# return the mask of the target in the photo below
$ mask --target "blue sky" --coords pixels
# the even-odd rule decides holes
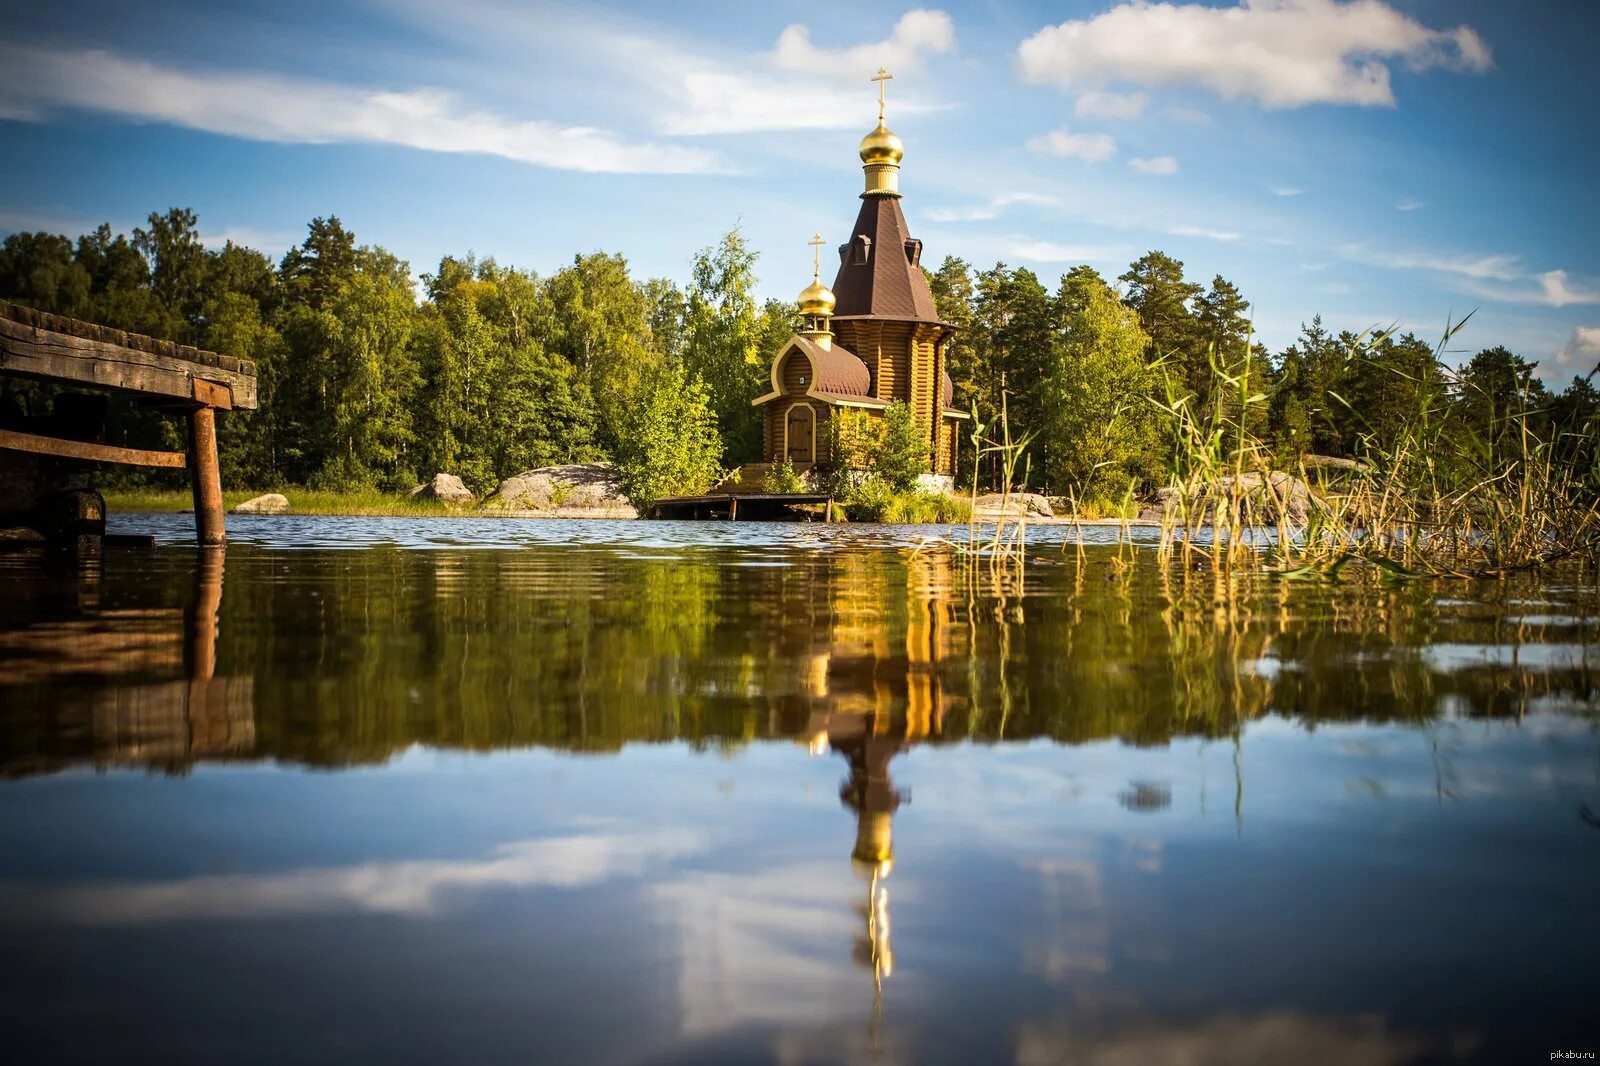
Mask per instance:
[[[1223,274],[1253,301],[1258,333],[1276,349],[1316,312],[1340,329],[1397,323],[1433,339],[1448,319],[1478,308],[1460,347],[1505,343],[1560,380],[1600,360],[1600,214],[1593,188],[1600,158],[1600,85],[1591,70],[1600,6],[1583,0],[1512,5],[1489,0],[1257,0],[1244,4],[1094,2],[893,4],[561,4],[404,0],[22,4],[6,0],[7,37],[0,54],[0,232],[44,228],[73,234],[105,220],[124,230],[166,206],[193,206],[209,240],[236,239],[276,255],[299,240],[310,217],[332,214],[426,273],[443,254],[475,253],[546,273],[595,248],[624,253],[638,275],[685,279],[693,252],[740,223],[759,251],[763,292],[788,298],[809,280],[809,235],[844,241],[862,183],[854,146],[876,117],[871,71],[889,65],[889,124],[905,139],[904,208],[929,257],[1029,266],[1048,281],[1082,261],[1113,277],[1151,247],[1176,255],[1198,281]]]

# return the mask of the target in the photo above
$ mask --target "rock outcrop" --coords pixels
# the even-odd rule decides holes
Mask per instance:
[[[432,480],[416,487],[407,494],[407,499],[418,500],[432,500],[454,505],[469,505],[475,500],[471,491],[467,489],[459,477],[444,473],[437,473]]]
[[[1214,484],[1192,489],[1191,500],[1206,508],[1206,522],[1211,520],[1211,509],[1217,501],[1230,499],[1236,491],[1252,506],[1257,522],[1276,524],[1281,514],[1288,525],[1301,526],[1307,522],[1313,505],[1320,502],[1308,483],[1294,475],[1279,470],[1265,475],[1255,472],[1221,478]],[[1154,497],[1143,505],[1138,518],[1160,522],[1168,512],[1178,509],[1183,493],[1178,487],[1167,487],[1157,491]]]
[[[974,503],[974,517],[981,519],[993,519],[1004,515],[1008,517],[1054,517],[1054,511],[1047,497],[1037,493],[1011,493],[1008,497],[999,493],[992,493],[978,497]]]
[[[527,471],[503,480],[482,506],[488,511],[519,512],[550,517],[605,518],[638,518],[638,513],[622,491],[614,469],[608,462],[554,466]]]
[[[289,501],[284,495],[276,493],[267,493],[245,501],[235,506],[231,512],[237,514],[280,515],[289,513]]]

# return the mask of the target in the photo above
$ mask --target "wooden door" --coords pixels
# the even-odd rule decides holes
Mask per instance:
[[[809,405],[800,404],[792,407],[787,416],[786,441],[786,456],[792,465],[808,464],[814,461],[814,438],[815,434],[814,413]]]

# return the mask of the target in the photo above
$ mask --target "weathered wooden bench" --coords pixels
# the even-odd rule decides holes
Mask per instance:
[[[215,411],[257,408],[256,368],[252,363],[196,348],[45,313],[0,300],[0,373],[81,389],[114,391],[133,395],[143,403],[184,416],[187,422],[189,450],[185,453],[119,447],[95,440],[0,426],[0,462],[8,451],[62,459],[188,469],[193,493],[197,538],[202,545],[223,544],[226,536],[218,460]]]

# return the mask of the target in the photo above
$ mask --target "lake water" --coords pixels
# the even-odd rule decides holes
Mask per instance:
[[[233,517],[226,559],[197,559],[187,516],[119,516],[114,529],[157,534],[154,550],[113,550],[92,570],[25,552],[0,554],[0,1030],[7,1061],[223,1063],[1081,1063],[1102,1064],[1546,1062],[1554,1051],[1600,1051],[1596,1007],[1600,856],[1600,594],[1573,575],[1498,583],[1323,584],[1158,571],[1148,547],[1118,550],[1105,529],[1079,557],[1062,526],[1034,530],[1024,581],[999,581],[917,530],[838,526]]]

